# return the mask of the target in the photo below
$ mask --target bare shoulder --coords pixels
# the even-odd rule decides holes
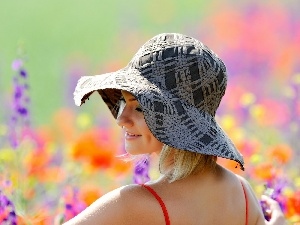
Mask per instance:
[[[116,224],[133,224],[129,222],[133,217],[131,216],[137,213],[137,209],[141,209],[138,206],[140,203],[144,193],[142,189],[139,185],[127,185],[114,190],[104,195],[92,204],[82,212],[78,215],[63,225],[71,225],[75,224],[82,225],[88,225],[92,224],[94,225],[99,224],[103,225]]]
[[[265,222],[264,217],[262,212],[261,207],[257,198],[250,184],[244,177],[237,175],[236,175],[243,185],[244,186],[248,201],[249,215],[249,220],[250,220],[254,223],[252,224],[261,225],[265,224]]]

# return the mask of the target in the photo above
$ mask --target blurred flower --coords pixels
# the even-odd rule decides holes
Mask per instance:
[[[287,207],[288,210],[294,211],[294,213],[289,213],[292,214],[298,214],[296,215],[300,216],[300,190],[296,191],[288,200],[288,204],[292,207]]]
[[[292,218],[298,217],[299,220],[300,216],[300,190],[294,192],[291,188],[291,184],[290,184],[287,175],[286,177],[282,176],[282,177],[278,176],[278,177],[271,180],[267,182],[266,186],[268,193],[266,194],[270,196],[270,197],[278,202],[282,210],[287,218]]]
[[[149,156],[145,156],[136,162],[134,172],[134,178],[133,176],[134,183],[139,184],[143,184],[149,181],[150,180],[149,173],[149,169],[150,165],[149,160]]]
[[[0,223],[3,224],[16,225],[17,223],[17,217],[15,212],[15,208],[13,204],[1,190],[0,191]]]
[[[39,176],[39,178],[43,178],[44,174],[44,172],[47,166],[51,159],[51,155],[48,153],[43,149],[34,149],[27,154],[24,159],[24,162],[29,175]]]
[[[13,61],[11,66],[14,71],[19,71],[22,67],[24,63],[22,59],[17,59],[13,60]]]
[[[286,203],[286,211],[284,211],[284,213],[289,222],[292,222],[289,224],[298,225],[300,222],[300,213],[299,199],[294,197],[295,196],[290,196],[292,197],[288,197]]]
[[[100,197],[102,196],[102,194],[100,188],[101,187],[89,185],[85,185],[80,189],[79,198],[84,201],[87,206],[89,206],[90,205]]]
[[[71,155],[74,159],[83,161],[83,162],[88,164],[94,168],[100,168],[104,169],[108,168],[113,165],[114,158],[117,153],[119,147],[116,142],[110,134],[111,133],[109,130],[93,129],[82,134],[74,144],[71,150]]]
[[[256,165],[254,169],[253,170],[253,174],[255,178],[260,179],[267,181],[274,179],[275,175],[275,173],[273,165],[271,162],[263,162],[263,163]]]
[[[291,157],[292,159],[293,152],[290,146],[289,146],[285,144],[279,144],[270,148],[269,148],[267,153],[271,160],[273,160],[280,163],[284,164],[290,161]]]
[[[39,210],[31,212],[31,215],[18,215],[17,220],[17,224],[20,225],[26,225],[31,224],[44,225],[53,224],[53,220],[49,215],[50,213],[44,208],[40,208]]]
[[[129,170],[131,173],[132,165],[132,161],[125,160],[119,157],[114,157],[114,159],[110,168],[109,167],[109,172],[111,172],[114,177],[118,177],[122,175],[128,175]]]
[[[237,123],[236,125],[236,121],[233,116],[229,115],[224,115],[221,119],[221,121],[220,121],[224,130],[228,131],[228,132],[235,127],[236,127]]]
[[[254,94],[249,92],[248,93],[244,93],[241,97],[240,100],[240,104],[245,107],[249,107],[248,106],[253,104],[255,102],[256,98]]]
[[[79,198],[79,192],[77,188],[72,187],[68,187],[64,190],[63,195],[61,200],[62,204],[61,213],[64,223],[74,217],[81,212],[87,207],[87,205],[83,200]]]
[[[296,73],[298,74],[293,75],[292,80],[294,84],[299,85],[300,85],[300,73]]]
[[[90,117],[89,114],[85,113],[81,113],[81,115],[80,113],[76,120],[77,125],[78,123],[79,128],[83,128],[83,129],[88,127],[90,126],[92,122]]]
[[[266,110],[264,106],[260,104],[256,104],[250,107],[250,115],[254,118],[256,122],[263,123],[266,118]]]
[[[262,99],[264,100],[260,100],[257,104],[252,105],[249,109],[250,110],[250,114],[255,121],[256,122],[260,125],[267,126],[282,126],[286,124],[288,122],[290,114],[289,110],[286,104],[284,104],[281,102],[277,100],[267,99]]]
[[[253,155],[258,152],[260,147],[260,143],[258,141],[252,140],[244,139],[235,144],[237,148],[240,151],[244,157],[244,158],[249,158]]]
[[[29,106],[30,100],[28,92],[29,86],[27,80],[28,76],[27,72],[24,67],[23,68],[24,63],[22,59],[15,59],[12,64],[12,68],[16,73],[13,78],[13,89],[14,89],[12,101],[12,110],[11,119],[9,125],[9,137],[10,143],[13,149],[16,149],[19,145],[21,140],[20,133],[24,127],[28,127],[30,122],[29,115]]]

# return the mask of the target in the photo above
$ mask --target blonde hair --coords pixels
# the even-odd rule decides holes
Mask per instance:
[[[187,176],[208,170],[214,170],[216,166],[216,162],[217,158],[216,156],[202,154],[174,148],[167,145],[164,145],[160,154],[159,164],[159,168],[160,172],[168,177],[169,182],[173,182],[187,177]]]

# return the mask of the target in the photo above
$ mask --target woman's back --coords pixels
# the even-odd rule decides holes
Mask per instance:
[[[246,224],[246,201],[241,181],[245,186],[248,205],[248,224],[264,224],[263,216],[260,211],[258,203],[248,185],[245,181],[228,171],[218,166],[216,173],[209,173],[192,175],[185,179],[170,183],[166,179],[162,179],[154,183],[148,184],[160,197],[163,201],[167,209],[171,225],[181,225],[218,224],[239,225]],[[129,224],[166,224],[162,209],[153,195],[147,190],[141,186],[139,187],[135,186],[132,191],[140,199],[133,204],[135,205],[129,214],[132,214]]]
[[[258,203],[250,187],[244,179],[239,177],[219,166],[218,165],[215,173],[210,173],[191,175],[184,179],[169,183],[167,179],[163,178],[155,182],[147,184],[160,196],[166,207],[171,225],[242,225],[246,224],[253,225],[261,225],[265,224],[263,216]],[[65,224],[81,224],[88,225],[92,224],[111,225],[117,224],[128,225],[166,225],[165,218],[161,207],[156,199],[147,189],[140,185],[128,185],[110,192],[99,199],[86,210],[71,221]],[[248,223],[246,223],[246,201],[243,189],[242,182],[245,187],[248,207]]]

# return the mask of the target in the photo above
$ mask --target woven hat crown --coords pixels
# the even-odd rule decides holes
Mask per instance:
[[[227,81],[226,67],[220,58],[205,45],[199,41],[191,37],[180,34],[172,33],[174,34],[161,34],[154,37],[148,41],[142,46],[129,63],[128,67],[134,68],[140,71],[142,76],[146,78],[152,85],[156,85],[160,90],[164,90],[193,106],[214,116],[222,98],[225,93]]]

